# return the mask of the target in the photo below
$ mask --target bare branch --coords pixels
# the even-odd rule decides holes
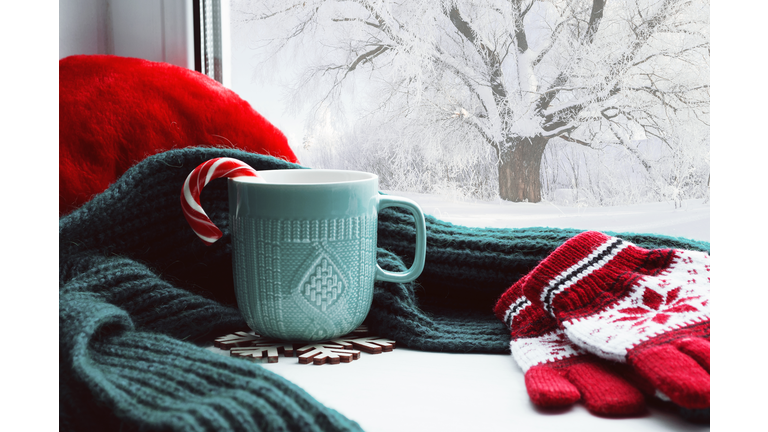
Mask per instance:
[[[365,62],[370,63],[375,58],[385,52],[391,48],[388,46],[381,45],[357,57],[357,59],[346,69],[345,78],[350,72],[354,71],[361,62]]]
[[[578,144],[584,146],[588,147],[592,147],[591,143],[576,139],[567,134],[562,134],[557,137],[566,141]]]
[[[484,44],[478,41],[475,34],[471,29],[468,22],[464,20],[457,8],[453,7],[450,11],[446,11],[449,18],[456,29],[466,40],[473,44],[483,61],[486,71],[489,76],[489,82],[492,94],[498,110],[502,119],[508,119],[512,117],[512,112],[508,110],[507,97],[507,92],[503,79],[500,60],[494,52]],[[484,108],[487,112],[488,107],[483,103]],[[478,97],[482,103],[482,98]]]
[[[696,50],[700,48],[709,48],[710,43],[703,43],[693,46],[684,48],[677,51],[672,52],[668,51],[661,51],[653,53],[649,55],[642,59],[632,63],[632,67],[638,66],[648,61],[657,57],[679,58],[680,54],[691,51]]]
[[[265,20],[288,12],[299,7],[299,4],[295,4],[288,7],[274,12],[262,14],[255,14],[248,11],[238,11],[239,16],[240,15],[248,17],[242,20],[245,22]]]
[[[593,5],[590,14],[590,20],[587,28],[586,37],[583,44],[588,45],[592,44],[594,40],[594,35],[598,32],[602,19],[605,0],[593,0]],[[537,103],[536,110],[541,112],[547,109],[553,100],[557,97],[559,90],[552,90],[564,85],[568,82],[569,78],[565,71],[561,71],[553,82],[550,88],[542,96]]]
[[[372,23],[366,20],[358,18],[334,18],[330,21],[337,22],[360,22],[366,25],[379,29],[381,28],[381,24]]]
[[[522,53],[528,50],[527,36],[525,32],[524,21],[524,15],[529,11],[533,4],[533,2],[530,3],[525,10],[520,10],[520,1],[515,1],[512,5],[516,13],[515,16],[514,36],[517,44],[518,52]]]
[[[534,59],[533,64],[534,67],[538,65],[556,44],[559,38],[562,31],[571,21],[567,19],[564,19],[558,23],[550,36],[549,44],[537,55],[536,59]]]

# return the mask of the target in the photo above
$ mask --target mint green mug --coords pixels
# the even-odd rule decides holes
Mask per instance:
[[[375,174],[355,171],[308,169],[258,171],[263,183],[251,177],[228,178],[234,278],[237,304],[246,322],[257,334],[290,341],[321,341],[344,335],[358,327],[366,317],[372,304],[374,281],[408,282],[417,278],[424,268],[426,239],[424,215],[416,203],[406,198],[378,194],[378,178]],[[377,222],[378,212],[391,205],[407,208],[415,219],[416,233],[415,256],[412,266],[406,272],[389,272],[376,264]]]

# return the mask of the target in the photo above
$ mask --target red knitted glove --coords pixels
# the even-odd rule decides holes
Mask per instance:
[[[687,409],[709,409],[710,397],[709,352],[709,256],[702,252],[675,250],[645,250],[625,241],[596,232],[584,232],[564,243],[530,273],[523,289],[526,297],[557,320],[571,342],[602,358],[626,363],[657,390],[657,395]]]
[[[644,397],[639,391],[612,371],[608,363],[584,351],[570,342],[554,320],[539,307],[531,304],[522,293],[524,278],[507,290],[501,297],[494,310],[497,317],[507,324],[511,331],[512,339],[510,345],[513,357],[524,372],[526,388],[533,403],[540,407],[561,407],[570,405],[582,398],[589,412],[604,415],[626,415],[639,414],[645,410]]]

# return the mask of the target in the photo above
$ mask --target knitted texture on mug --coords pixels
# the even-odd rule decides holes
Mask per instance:
[[[247,429],[247,425],[267,421],[273,425],[288,425],[281,429],[313,430],[299,419],[318,419],[318,430],[355,430],[358,425],[321,406],[305,393],[257,365],[213,355],[194,343],[246,326],[235,305],[231,263],[226,180],[214,180],[201,192],[201,204],[213,222],[222,229],[223,237],[211,246],[204,245],[185,222],[177,197],[187,175],[202,162],[217,157],[234,157],[260,170],[302,167],[271,157],[231,149],[189,148],[153,155],[131,168],[105,191],[60,220],[60,370],[62,423],[104,428],[121,421],[137,428],[159,426],[182,429],[219,429],[224,418],[235,429]],[[412,283],[376,282],[373,305],[366,322],[378,335],[396,340],[402,346],[421,350],[498,353],[509,352],[509,333],[493,314],[493,306],[500,295],[556,248],[582,230],[543,228],[509,229],[485,229],[461,227],[427,216],[427,253],[425,271]],[[378,262],[384,269],[403,270],[413,261],[415,230],[409,211],[390,207],[380,213],[378,229]],[[673,248],[709,251],[709,243],[656,235],[610,233],[645,248]],[[156,377],[162,376],[175,383],[203,381],[217,390],[199,392],[198,398],[172,391]],[[166,359],[165,354],[186,361],[206,363],[206,369],[186,368]],[[307,415],[277,409],[285,404],[283,398],[292,399]],[[216,377],[242,373],[244,382],[225,384]],[[178,408],[181,423],[168,420],[174,411],[165,412],[169,406]],[[230,413],[220,418],[206,417],[222,410]],[[202,396],[213,393],[222,396],[215,401]],[[283,391],[264,390],[278,385]],[[186,387],[195,394],[197,386]]]

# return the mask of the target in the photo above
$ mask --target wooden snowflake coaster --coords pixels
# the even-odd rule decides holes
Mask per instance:
[[[347,336],[330,341],[346,347],[347,346],[363,351],[370,354],[379,354],[383,352],[391,352],[395,347],[395,341],[382,338],[375,336],[351,337]]]
[[[341,362],[347,363],[360,358],[360,351],[351,349],[345,349],[345,345],[338,345],[331,342],[323,342],[303,346],[296,351],[300,354],[298,359],[300,364],[307,364],[312,363],[316,365],[321,365],[327,362],[330,364],[338,364]]]
[[[259,335],[252,333],[244,332],[240,331],[233,334],[223,336],[215,339],[214,342],[214,346],[220,349],[227,350],[233,347],[250,346],[254,343],[264,339]]]
[[[358,337],[367,336],[369,335],[369,331],[367,325],[363,324],[361,324],[361,325],[347,335],[345,335],[350,337],[353,336]]]
[[[217,348],[230,351],[230,356],[244,358],[254,361],[277,363],[280,353],[287,357],[292,357],[296,351],[300,364],[313,364],[317,365],[347,363],[360,358],[361,351],[371,354],[378,354],[392,351],[395,347],[395,341],[370,335],[366,326],[362,325],[349,334],[329,341],[306,344],[295,350],[293,343],[263,337],[257,334],[242,331],[216,338],[213,343]]]
[[[293,344],[265,338],[263,341],[252,346],[242,347],[234,347],[230,349],[230,356],[237,357],[241,357],[253,360],[267,359],[268,363],[278,363],[278,356],[281,352],[286,357],[293,357],[294,349]]]

